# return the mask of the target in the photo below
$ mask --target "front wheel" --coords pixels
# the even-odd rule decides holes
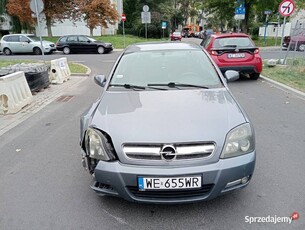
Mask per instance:
[[[305,44],[299,44],[298,46],[298,50],[304,52],[305,50]]]
[[[251,80],[257,80],[259,78],[260,74],[261,73],[253,73],[249,75]]]
[[[41,55],[42,53],[41,49],[37,47],[36,46],[33,50],[33,53],[36,55]]]
[[[104,47],[100,46],[97,48],[97,52],[100,54],[103,54],[105,51]]]

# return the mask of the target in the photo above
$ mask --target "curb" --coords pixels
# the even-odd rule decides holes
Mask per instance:
[[[284,84],[273,80],[267,77],[260,75],[260,79],[261,78],[264,80],[274,84],[280,87],[281,88],[283,88],[292,92],[299,95],[300,96],[304,97],[305,100],[305,93],[296,89],[293,88]]]

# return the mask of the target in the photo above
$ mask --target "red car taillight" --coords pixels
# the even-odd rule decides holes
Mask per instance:
[[[210,54],[213,55],[217,55],[217,51],[212,50],[211,52],[210,50]]]

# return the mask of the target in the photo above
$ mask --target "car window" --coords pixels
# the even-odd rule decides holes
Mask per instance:
[[[66,42],[67,38],[68,37],[61,37],[59,40],[59,42]]]
[[[6,41],[11,42],[19,42],[19,40],[20,40],[18,35],[14,35],[12,36],[8,36]]]
[[[67,41],[70,42],[77,42],[78,41],[77,36],[71,36],[67,38]]]
[[[111,84],[131,84],[145,86],[148,84],[166,84],[170,82],[176,82],[186,84],[190,84],[203,85],[211,87],[219,87],[220,83],[220,80],[214,68],[206,54],[201,50],[174,50],[167,51],[161,50],[163,51],[139,52],[131,53],[123,55],[111,79]]]
[[[87,37],[83,36],[79,36],[79,38],[78,36],[79,42],[88,42],[89,39]]]
[[[32,35],[26,36],[32,40],[32,41],[36,42],[40,41],[40,38],[36,36]]]
[[[20,42],[29,42],[29,39],[24,36],[20,36]]]
[[[252,41],[247,37],[227,37],[223,38],[216,38],[213,44],[213,48],[217,48],[230,47],[234,46],[239,47],[254,47],[254,45]]]
[[[180,36],[182,34],[179,32],[174,32],[173,35],[177,35]]]

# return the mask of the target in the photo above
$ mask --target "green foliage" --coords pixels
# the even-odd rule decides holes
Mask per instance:
[[[293,63],[292,60],[287,60],[287,63],[291,65],[283,65],[285,66],[278,65],[272,68],[270,68],[266,66],[264,66],[262,74],[264,76],[292,87],[301,91],[305,92],[305,80],[304,76],[305,72],[304,63],[305,62],[304,58],[300,59],[294,59]]]

